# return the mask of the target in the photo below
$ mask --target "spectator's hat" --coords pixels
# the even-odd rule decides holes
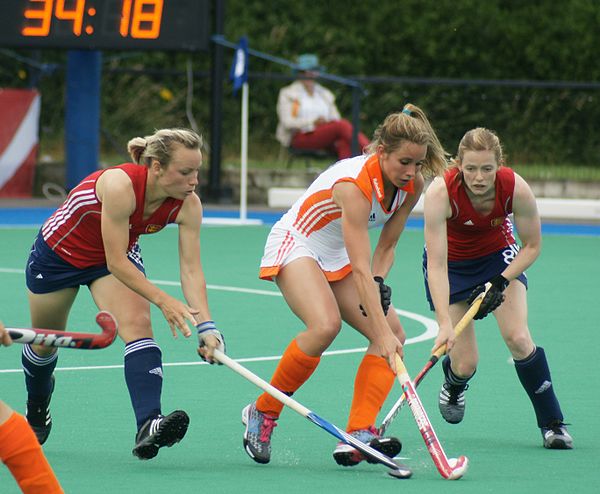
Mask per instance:
[[[302,54],[297,57],[296,66],[296,70],[300,72],[309,71],[314,71],[316,72],[325,70],[319,63],[318,55],[312,54]]]

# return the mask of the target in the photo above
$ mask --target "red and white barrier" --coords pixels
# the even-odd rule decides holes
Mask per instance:
[[[40,95],[36,90],[14,89],[0,89],[0,197],[30,197],[32,192],[38,145],[40,106],[41,100]]]

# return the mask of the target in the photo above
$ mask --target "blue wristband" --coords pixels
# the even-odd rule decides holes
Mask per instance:
[[[217,330],[215,323],[211,320],[207,320],[207,321],[200,323],[196,325],[197,331],[198,334],[211,330]]]

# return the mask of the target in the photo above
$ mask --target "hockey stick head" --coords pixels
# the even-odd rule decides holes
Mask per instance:
[[[33,328],[7,328],[10,336],[15,343],[40,345],[48,347],[59,347],[81,349],[101,349],[106,347],[113,343],[116,337],[118,326],[116,319],[109,312],[101,311],[96,315],[96,321],[102,330],[101,334],[75,332]]]
[[[109,311],[101,311],[96,316],[96,322],[102,330],[102,332],[100,336],[96,338],[98,343],[91,348],[103,348],[112,344],[117,336],[118,324],[114,316]]]
[[[455,480],[459,479],[467,472],[469,460],[466,456],[461,456],[458,458],[449,458],[448,463],[452,470],[450,474],[445,479],[451,480]]]

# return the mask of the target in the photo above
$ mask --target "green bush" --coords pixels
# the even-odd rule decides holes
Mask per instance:
[[[499,132],[510,163],[549,166],[563,163],[597,168],[600,140],[596,127],[600,119],[599,92],[600,66],[597,62],[597,28],[600,21],[600,4],[593,0],[531,0],[393,0],[352,2],[336,0],[326,2],[275,0],[268,2],[228,0],[226,6],[225,38],[234,42],[245,34],[252,48],[290,61],[301,52],[316,52],[331,74],[358,78],[395,77],[398,81],[378,83],[366,78],[361,110],[361,128],[369,135],[388,113],[399,110],[409,100],[425,109],[446,148],[452,154],[466,129],[483,125]],[[210,135],[210,53],[104,53],[101,114],[103,155],[123,159],[126,141],[132,136],[144,135],[160,127],[191,125],[186,115],[187,69],[189,63],[195,73],[192,113],[208,143]],[[250,82],[250,156],[255,160],[275,161],[280,148],[273,137],[276,125],[275,105],[279,88],[288,81],[253,77]],[[58,67],[40,77],[38,86],[42,94],[42,151],[53,155],[61,153],[64,119],[64,51],[40,51],[39,60]],[[223,155],[234,162],[239,153],[240,99],[231,95],[231,86],[226,79],[233,51],[225,48],[226,59],[223,110]],[[8,51],[0,51],[0,86],[25,87],[34,73],[30,65],[12,56],[34,57],[32,50]],[[336,94],[342,114],[350,118],[352,101],[351,89],[338,84],[326,83]],[[288,69],[257,58],[250,58],[250,70],[255,74],[289,74]],[[533,87],[502,84],[508,80],[581,82],[580,87]],[[456,79],[473,82],[457,84]]]

